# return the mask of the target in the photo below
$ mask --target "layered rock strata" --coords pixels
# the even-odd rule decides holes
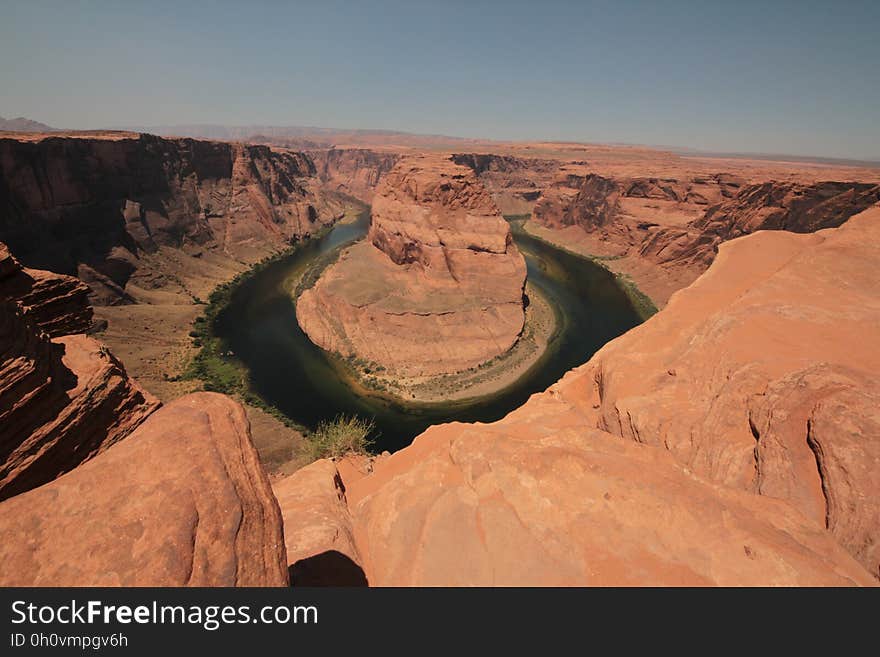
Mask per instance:
[[[509,228],[487,192],[471,170],[439,157],[405,159],[383,178],[374,198],[368,240],[347,249],[297,301],[298,322],[314,342],[325,349],[370,362],[405,376],[431,376],[465,370],[507,352],[516,342],[524,325],[525,262],[512,240]]]
[[[0,244],[0,499],[10,497],[51,480],[101,452],[126,436],[158,406],[158,401],[128,377],[124,367],[103,345],[84,335],[63,335],[68,331],[83,331],[91,322],[91,308],[86,305],[86,288],[74,278],[22,268]]]
[[[852,216],[880,201],[880,185],[867,183],[823,182],[810,185],[769,182],[745,186],[733,197],[708,208],[703,216],[691,222],[682,229],[664,229],[653,234],[640,246],[640,255],[662,265],[706,267],[713,261],[720,242],[761,230],[783,230],[799,233],[806,233],[839,226]]]
[[[530,213],[535,203],[541,196],[544,189],[550,186],[561,165],[559,161],[547,159],[518,157],[514,156],[488,153],[458,153],[451,156],[454,162],[471,168],[486,186],[501,211],[506,215],[521,215]]]
[[[568,175],[563,171],[552,186],[544,190],[533,210],[531,223],[541,229],[549,229],[547,236],[557,242],[572,241],[591,254],[616,259],[608,266],[636,278],[658,305],[663,305],[672,292],[692,282],[713,260],[722,241],[761,230],[785,230],[802,233],[839,226],[850,217],[880,201],[880,186],[875,183],[843,182],[749,182],[738,176],[723,173],[685,178],[612,178],[593,173]]]
[[[328,189],[354,197],[366,203],[370,202],[382,177],[389,172],[402,157],[395,153],[353,148],[309,150],[308,153],[314,162],[317,176]]]
[[[194,259],[213,252],[235,261],[252,263],[290,243],[291,239],[310,233],[341,215],[341,204],[317,188],[313,161],[306,154],[260,146],[120,133],[100,136],[69,137],[48,135],[38,139],[0,138],[0,237],[25,265],[77,276],[93,287],[92,302],[101,304],[131,302],[128,286],[146,289],[181,289],[186,267],[149,256],[170,248]]]
[[[0,243],[0,300],[18,302],[38,328],[51,337],[86,332],[92,327],[93,310],[88,301],[89,288],[76,278],[40,270],[24,269],[12,255],[5,244]]]

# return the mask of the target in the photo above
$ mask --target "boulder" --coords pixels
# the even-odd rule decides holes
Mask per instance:
[[[360,556],[354,542],[350,516],[346,501],[346,488],[337,462],[323,458],[274,483],[273,488],[281,509],[285,530],[286,548],[291,584],[295,586],[361,586],[367,584],[360,562]]]
[[[227,397],[212,393],[197,393],[178,399],[155,413],[126,440],[56,480],[0,504],[0,586],[285,586],[288,581],[281,516],[267,477],[250,440],[248,424],[242,407]]]

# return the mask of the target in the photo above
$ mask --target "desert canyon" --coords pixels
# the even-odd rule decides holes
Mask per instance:
[[[834,163],[686,156],[650,148],[559,143],[509,143],[385,134],[241,135],[226,140],[124,132],[53,132],[21,123],[29,131],[0,133],[0,585],[286,586],[292,585],[879,585],[880,577],[880,169]],[[554,248],[584,257],[652,305],[645,321],[612,340],[558,381],[494,423],[437,423],[394,454],[350,454],[310,461],[305,455],[310,435],[246,396],[218,394],[184,372],[199,352],[212,293],[367,210],[372,213],[366,239],[343,245],[296,299],[296,316],[305,333],[324,350],[406,382],[480,368],[515,348],[539,302],[511,226]]]

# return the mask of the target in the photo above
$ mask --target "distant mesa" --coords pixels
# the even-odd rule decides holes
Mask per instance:
[[[406,377],[436,376],[472,368],[505,353],[516,343],[524,325],[525,262],[512,239],[509,226],[472,170],[438,156],[404,158],[382,179],[373,200],[371,224],[367,240],[344,250],[313,287],[303,292],[297,303],[297,319],[312,341],[327,350],[375,364]]]

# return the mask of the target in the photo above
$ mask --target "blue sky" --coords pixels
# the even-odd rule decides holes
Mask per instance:
[[[84,128],[191,123],[310,125],[347,128],[376,128],[486,138],[567,140],[675,145],[722,151],[782,153],[880,159],[880,1],[824,2],[710,2],[516,2],[445,1],[423,2],[164,2],[0,1],[0,116],[24,115],[58,127]]]

